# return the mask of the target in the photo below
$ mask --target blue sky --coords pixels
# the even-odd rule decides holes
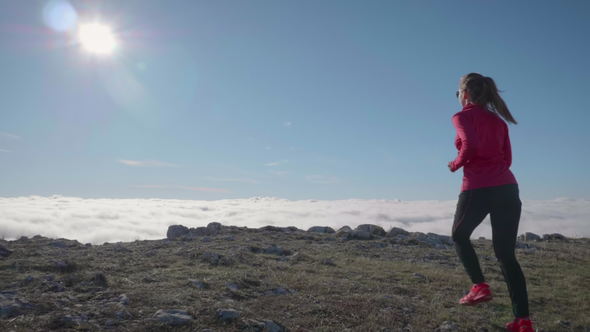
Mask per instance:
[[[590,184],[588,173],[590,108],[585,98],[590,88],[590,43],[586,42],[590,25],[590,1],[147,1],[135,1],[69,1],[77,14],[77,24],[98,19],[113,28],[121,45],[111,57],[85,54],[69,32],[51,29],[42,16],[48,1],[2,1],[0,10],[0,197],[55,194],[93,198],[145,198],[214,199],[272,196],[290,199],[333,199],[364,198],[416,200],[455,199],[460,191],[462,170],[450,174],[446,164],[456,156],[451,116],[461,108],[454,95],[460,76],[475,71],[494,78],[518,124],[510,126],[513,155],[512,170],[520,184],[521,198],[544,199],[559,197],[589,198]]]

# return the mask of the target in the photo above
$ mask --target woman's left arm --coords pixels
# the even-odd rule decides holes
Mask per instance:
[[[468,115],[459,113],[454,115],[452,118],[452,122],[461,141],[461,147],[455,160],[451,161],[448,166],[451,171],[453,172],[466,164],[474,155],[477,144],[477,136],[472,121]]]

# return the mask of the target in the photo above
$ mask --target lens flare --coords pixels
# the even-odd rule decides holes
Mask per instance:
[[[110,27],[99,23],[89,23],[80,25],[78,32],[78,38],[82,46],[86,51],[97,54],[106,55],[112,54],[117,46],[117,41]]]

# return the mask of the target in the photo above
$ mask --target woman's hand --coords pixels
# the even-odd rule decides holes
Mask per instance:
[[[448,162],[448,167],[451,172],[455,172],[454,171],[452,167],[452,161]]]

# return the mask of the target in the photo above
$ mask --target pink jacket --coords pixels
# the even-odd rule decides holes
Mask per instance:
[[[464,173],[461,191],[506,184],[517,183],[516,179],[510,169],[512,159],[508,125],[496,114],[477,104],[467,104],[463,109],[452,116],[452,121],[457,133],[455,140],[455,145],[458,151],[456,159],[450,163],[452,173],[463,166]]]

